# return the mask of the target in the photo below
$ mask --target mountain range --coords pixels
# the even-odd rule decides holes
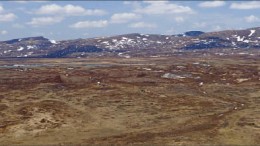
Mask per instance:
[[[0,58],[20,57],[27,58],[35,58],[39,57],[44,58],[83,57],[112,56],[129,58],[132,56],[151,56],[163,54],[169,54],[174,52],[196,50],[204,50],[227,49],[260,49],[260,26],[255,28],[252,28],[240,30],[229,30],[213,32],[191,31],[176,35],[141,34],[137,33],[119,35],[115,36],[83,39],[65,40],[60,41],[50,40],[41,36],[16,39],[5,41],[0,41]]]

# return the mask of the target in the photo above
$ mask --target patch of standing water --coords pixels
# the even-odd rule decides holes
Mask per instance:
[[[9,65],[0,65],[0,68],[30,68],[45,67],[52,67],[55,65],[47,64],[13,64]]]
[[[109,67],[113,65],[110,64],[86,64],[87,67]]]

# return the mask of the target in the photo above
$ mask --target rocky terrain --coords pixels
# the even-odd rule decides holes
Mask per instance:
[[[174,52],[172,56],[152,57],[117,58],[113,57],[93,58],[65,58],[61,59],[41,58],[12,58],[0,59],[0,143],[6,145],[38,145],[42,144],[57,145],[82,145],[89,144],[108,145],[112,144],[119,145],[134,144],[149,145],[153,144],[164,145],[260,145],[260,108],[260,63],[259,56],[246,54],[228,55],[215,55],[216,52],[205,52]]]
[[[230,30],[215,32],[190,31],[180,35],[130,34],[108,37],[58,41],[41,37],[23,38],[0,42],[0,144],[5,145],[125,145],[139,144],[144,145],[260,145],[260,27],[241,30]]]
[[[260,27],[241,30],[230,30],[215,32],[209,32],[205,33],[200,31],[192,31],[177,35],[168,35],[146,34],[137,34],[139,33],[120,35],[116,36],[95,38],[58,41],[52,40],[42,37],[34,37],[17,39],[0,42],[0,58],[17,57],[57,58],[72,57],[72,58],[79,57],[97,57],[102,56],[111,57],[122,57],[127,58],[141,56],[151,56],[169,54],[173,52],[180,51],[209,50],[217,49],[221,51],[226,50],[232,53],[232,50],[241,49],[260,49]]]

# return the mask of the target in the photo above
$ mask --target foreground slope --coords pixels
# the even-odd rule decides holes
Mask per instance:
[[[143,58],[127,58],[69,59],[0,59],[0,138],[1,144],[35,145],[40,144],[54,144],[58,145],[67,144],[100,144],[104,145],[115,144],[136,144],[149,145],[153,144],[168,145],[184,144],[189,145],[199,145],[203,144],[212,145],[260,145],[259,121],[260,73],[260,62],[259,57],[249,55],[245,56],[211,56],[195,52],[180,52],[171,57]]]

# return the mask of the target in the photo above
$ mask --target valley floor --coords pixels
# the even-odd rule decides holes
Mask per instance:
[[[181,56],[177,57],[137,58],[65,59],[0,59],[0,144],[30,145],[49,144],[138,144],[189,145],[193,144],[250,145],[260,145],[260,139],[260,62],[259,58],[227,57],[212,57]]]

